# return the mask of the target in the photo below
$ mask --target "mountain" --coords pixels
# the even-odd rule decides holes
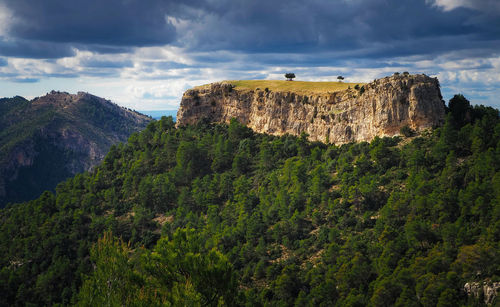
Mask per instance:
[[[0,305],[156,306],[160,305],[191,306],[479,306],[499,303],[496,294],[500,287],[500,122],[498,110],[482,106],[471,106],[463,96],[457,95],[448,104],[443,125],[415,136],[376,137],[371,141],[336,145],[310,141],[304,136],[259,134],[232,119],[229,125],[204,122],[177,127],[170,117],[150,123],[141,133],[132,134],[127,143],[112,147],[101,164],[90,172],[76,175],[57,186],[56,193],[46,192],[39,199],[0,209]]]
[[[0,208],[9,202],[25,201],[37,197],[45,190],[53,190],[59,182],[80,172],[89,171],[102,160],[112,144],[125,141],[134,132],[143,129],[151,119],[134,111],[125,109],[107,100],[82,92],[75,95],[53,91],[47,95],[28,101],[22,97],[6,98],[0,99]]]
[[[351,142],[370,141],[375,137],[400,135],[401,129],[424,130],[441,125],[444,121],[445,108],[440,91],[438,79],[422,75],[412,75],[405,73],[383,78],[367,84],[328,82],[271,81],[263,80],[229,81],[202,86],[186,91],[182,99],[177,118],[177,125],[191,124],[204,120],[211,122],[228,123],[233,117],[257,132],[278,135],[290,134],[295,135],[307,134],[310,140],[343,144]]]
[[[166,116],[172,116],[175,122],[176,118],[177,110],[153,110],[147,111],[141,110],[140,113],[150,116],[154,119],[157,120],[161,119],[161,117]]]

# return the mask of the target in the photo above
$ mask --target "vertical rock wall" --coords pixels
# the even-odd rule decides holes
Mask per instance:
[[[299,135],[305,131],[311,140],[340,144],[352,142],[369,141],[376,136],[393,136],[399,134],[400,128],[406,125],[417,131],[441,125],[444,118],[444,103],[441,96],[438,80],[424,75],[394,75],[364,85],[364,92],[353,88],[326,94],[301,94],[297,93],[259,90],[240,90],[227,83],[215,83],[208,86],[187,90],[183,96],[177,118],[177,126],[195,123],[203,119],[212,122],[228,123],[233,117],[257,132],[278,135],[288,134]]]

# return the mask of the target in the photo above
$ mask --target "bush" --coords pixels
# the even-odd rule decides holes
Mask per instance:
[[[406,137],[410,137],[414,135],[415,135],[415,131],[412,129],[407,125],[404,126],[400,128],[400,133]]]

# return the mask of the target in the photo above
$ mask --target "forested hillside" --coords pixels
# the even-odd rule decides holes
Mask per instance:
[[[78,175],[58,185],[55,194],[46,191],[39,199],[0,210],[0,305],[28,305],[79,304],[85,306],[177,305],[318,306],[483,306],[486,296],[468,296],[463,290],[465,283],[477,282],[490,284],[500,280],[500,124],[498,110],[481,106],[472,107],[462,95],[451,99],[444,126],[415,137],[409,129],[403,131],[408,137],[377,138],[372,141],[339,146],[308,142],[306,135],[300,137],[257,134],[233,120],[229,126],[203,123],[176,129],[171,117],[150,123],[144,131],[132,135],[126,145],[113,146],[101,165],[92,172]]]

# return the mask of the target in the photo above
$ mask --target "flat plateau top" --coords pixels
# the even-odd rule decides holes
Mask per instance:
[[[299,81],[271,80],[229,80],[222,83],[229,83],[233,85],[236,90],[244,91],[247,90],[258,90],[256,89],[265,90],[267,87],[270,91],[281,92],[294,92],[304,94],[323,94],[341,91],[346,89],[349,87],[353,88],[358,84],[360,87],[366,83],[348,83],[335,81],[325,82]],[[196,88],[202,88],[210,85],[205,85]]]

